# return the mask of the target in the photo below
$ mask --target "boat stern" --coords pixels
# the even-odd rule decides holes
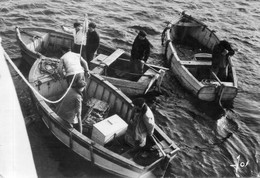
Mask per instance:
[[[236,87],[232,86],[224,85],[226,84],[221,85],[215,84],[211,84],[213,85],[206,85],[200,89],[197,93],[197,97],[201,100],[206,101],[214,101],[217,99],[219,99],[225,101],[232,100],[236,97],[238,90]]]

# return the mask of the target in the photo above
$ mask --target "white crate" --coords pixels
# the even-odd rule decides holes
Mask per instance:
[[[125,133],[128,126],[128,124],[122,119],[117,115],[116,114],[108,118],[93,125],[92,136],[92,140],[102,145],[103,145],[107,143],[113,139],[116,133],[116,137],[123,135]]]

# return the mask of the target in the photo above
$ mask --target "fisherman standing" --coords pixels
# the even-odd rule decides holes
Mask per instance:
[[[141,148],[144,150],[149,149],[149,145],[147,141],[147,138],[152,137],[154,132],[155,124],[154,116],[151,110],[145,102],[146,101],[142,98],[138,98],[133,100],[133,104],[135,105],[135,114],[127,131],[127,133],[125,137],[126,142],[130,145],[134,147]]]
[[[67,94],[63,99],[60,104],[57,108],[56,110],[57,115],[68,122],[71,126],[75,128],[80,132],[82,133],[82,123],[81,116],[82,110],[83,92],[85,88],[86,84],[86,82],[85,81],[81,81],[76,84],[76,85],[69,89],[68,93]]]
[[[66,79],[69,86],[74,77],[74,81],[72,85],[73,86],[77,84],[77,82],[81,81],[85,81],[85,74],[90,75],[88,65],[86,61],[80,56],[80,54],[72,52],[66,48],[66,49],[63,50],[64,55],[62,56],[58,65],[58,70],[62,77],[63,75],[63,67],[65,70]]]
[[[99,47],[100,39],[99,35],[95,29],[96,29],[96,24],[92,22],[90,22],[88,28],[89,26],[87,34],[86,55],[86,58],[89,63],[94,57],[94,55],[98,48]]]
[[[233,56],[235,53],[235,52],[232,48],[230,44],[230,43],[225,40],[223,40],[214,46],[212,56],[212,70],[217,76],[220,80],[225,81],[226,81],[228,74],[228,64],[229,64],[228,60],[229,56]]]
[[[133,45],[132,44],[131,57],[131,61],[134,74],[135,73],[137,73],[142,74],[143,72],[144,63],[147,61],[150,54],[150,43],[146,37],[146,35],[147,35],[145,31],[141,30],[135,39]]]
[[[87,31],[88,23],[88,16],[86,13],[84,16],[85,18],[83,26],[82,25],[80,22],[76,21],[74,24],[74,28],[68,28],[62,25],[61,28],[62,26],[63,31],[73,34],[74,40],[74,44],[72,50],[72,52],[79,53],[81,53],[81,55],[86,61],[86,36],[88,29]]]

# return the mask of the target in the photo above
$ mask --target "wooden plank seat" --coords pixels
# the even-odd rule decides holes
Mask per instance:
[[[181,61],[182,66],[183,65],[194,66],[211,66],[212,65],[212,61],[197,60],[192,60],[190,61]]]
[[[202,59],[206,59],[211,60],[212,58],[212,54],[208,53],[198,53],[194,55],[194,59],[197,60],[201,58]]]
[[[104,70],[104,67],[100,66],[95,67],[92,71],[92,73],[97,74],[102,74]]]
[[[208,53],[196,53],[198,54],[194,54],[194,59],[189,61],[184,61],[186,60],[181,61],[182,66],[183,65],[192,66],[211,66],[212,64],[212,54]]]
[[[101,62],[107,66],[109,66],[111,64],[119,57],[124,53],[124,50],[120,49],[117,49],[116,51],[111,54],[111,55],[104,59],[104,60],[105,61]]]
[[[105,61],[103,60],[109,56],[103,54],[99,54],[98,56],[94,58],[91,62],[92,63],[96,65],[100,65],[101,63],[101,62]]]
[[[225,86],[234,87],[233,82],[225,82],[221,81],[221,83]],[[212,82],[212,84],[220,85],[219,84],[219,82]]]
[[[124,50],[120,49],[118,49],[115,51],[109,56],[102,54],[100,54],[91,61],[92,64],[97,65],[92,71],[94,73],[102,74],[104,70],[105,65],[106,66],[109,66],[119,57],[124,53]]]
[[[148,69],[144,74],[138,81],[140,83],[146,83],[150,81],[150,77],[151,78],[157,74],[154,70],[150,69]]]

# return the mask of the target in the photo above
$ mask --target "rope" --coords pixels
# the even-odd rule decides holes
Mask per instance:
[[[217,87],[219,85],[211,82],[216,82],[216,80],[210,79],[203,79],[202,78],[201,83],[205,85],[209,85]]]
[[[3,52],[4,56],[6,59],[15,70],[20,76],[30,89],[35,93],[42,99],[47,102],[52,103],[52,104],[60,102],[65,96],[68,92],[72,85],[72,84],[74,81],[76,74],[74,75],[71,83],[70,84],[70,85],[63,96],[59,99],[55,101],[48,100],[48,99],[44,97],[36,90],[32,87],[32,86],[23,75],[17,67],[10,58],[9,56],[2,47],[0,44],[1,49]]]
[[[32,86],[27,80],[16,66],[12,61],[5,51],[3,51],[4,53],[4,55],[7,60],[15,70],[20,76],[30,89],[35,93],[42,99],[47,102],[50,103],[54,104],[59,102],[65,97],[72,85],[74,81],[76,75],[76,73],[73,77],[72,81],[64,94],[60,99],[53,101],[49,100],[43,96],[34,88]]]
[[[54,101],[52,101],[48,99],[43,96],[36,90],[32,86],[25,78],[18,68],[16,66],[12,61],[6,52],[3,50],[4,55],[7,60],[15,70],[20,76],[30,89],[35,93],[42,99],[47,102],[50,103],[54,104],[60,102],[67,94],[69,90],[70,90],[75,78],[76,74],[75,73],[70,84],[63,96],[59,99]],[[81,56],[81,50],[80,51],[80,58]],[[82,43],[81,45],[81,49],[82,49]],[[84,39],[84,34],[83,37]],[[82,41],[83,43],[83,40]]]

